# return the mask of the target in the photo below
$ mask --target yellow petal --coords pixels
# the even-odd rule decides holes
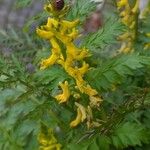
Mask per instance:
[[[45,31],[38,28],[37,27],[36,32],[40,37],[41,37],[45,39],[51,39],[52,38],[54,34],[50,31]]]
[[[49,5],[45,5],[44,8],[47,12],[51,13],[53,10],[53,8],[51,4],[47,4]]]
[[[91,96],[96,95],[98,94],[96,90],[91,88],[90,84],[89,86],[88,84],[84,89],[84,90],[86,94]]]
[[[90,96],[90,106],[93,107],[99,107],[99,106],[103,100],[102,101],[101,97],[97,96]]]
[[[54,37],[50,39],[51,44],[52,46],[55,50],[55,53],[57,50],[57,53],[60,53],[60,47],[56,39]]]
[[[139,10],[139,2],[141,1],[137,0],[136,1],[134,8],[132,10],[133,13],[137,13]]]
[[[72,21],[63,20],[62,22],[61,22],[63,27],[70,29],[76,27],[79,23],[79,19],[76,20]]]
[[[55,97],[59,102],[60,103],[68,102],[66,101],[68,100],[70,96],[70,92],[68,83],[66,80],[64,84],[62,83],[60,83],[60,86],[63,92],[61,92],[63,93],[56,96]]]
[[[76,127],[81,121],[82,114],[80,109],[78,107],[77,110],[77,116],[75,120],[74,120],[70,123],[70,127]]]
[[[47,59],[42,60],[40,69],[44,69],[52,65],[56,62],[59,57],[59,55],[55,53],[54,53]]]
[[[146,36],[149,37],[150,37],[150,33],[147,33]]]
[[[52,18],[48,18],[47,25],[48,27],[52,28],[53,27],[57,28],[59,24],[57,20]]]
[[[86,109],[84,108],[85,107],[80,104],[76,102],[75,101],[75,105],[80,109],[82,115],[81,120],[82,123],[86,118]]]
[[[121,0],[118,2],[117,3],[118,8],[120,8],[128,4],[128,0]]]
[[[81,75],[83,75],[87,72],[89,68],[89,64],[88,64],[84,62],[83,61],[83,66],[77,70],[79,71]]]
[[[88,106],[87,109],[88,116],[89,116],[92,120],[93,116],[92,110],[90,106]]]
[[[146,44],[145,44],[144,48],[145,50],[149,48],[150,48],[150,43]]]

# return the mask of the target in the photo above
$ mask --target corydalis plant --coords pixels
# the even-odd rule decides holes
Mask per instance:
[[[141,19],[142,17],[143,21],[146,21],[147,20],[147,16],[148,18],[150,14],[150,0],[149,0],[146,7],[145,8],[141,14]],[[145,49],[149,49],[150,47],[150,42],[146,42],[148,43],[145,43],[144,48]],[[150,38],[150,31],[148,32],[145,33],[145,34],[148,39]]]
[[[129,53],[134,51],[134,43],[137,37],[137,29],[138,23],[139,7],[139,0],[136,0],[134,4],[132,6],[129,1],[130,0],[118,0],[117,3],[117,5],[121,19],[122,23],[127,27],[127,32],[126,32],[120,36],[119,35],[119,40],[123,42],[122,43],[120,50],[118,51],[122,53]]]
[[[62,146],[60,143],[59,144],[56,138],[55,138],[53,130],[51,128],[47,129],[46,127],[42,126],[41,129],[41,131],[38,136],[38,140],[40,145],[39,148],[41,150],[49,150],[53,149],[60,150]]]
[[[48,18],[47,24],[42,26],[39,28],[37,28],[37,34],[41,37],[49,41],[51,45],[51,55],[46,59],[42,60],[41,65],[41,69],[45,69],[56,64],[61,66],[68,74],[68,75],[72,77],[75,82],[75,85],[72,90],[72,88],[70,88],[68,81],[64,81],[64,83],[60,83],[60,86],[62,90],[62,93],[55,96],[56,100],[60,103],[64,103],[69,102],[72,94],[78,101],[79,102],[75,102],[75,106],[77,106],[77,117],[70,124],[71,127],[76,127],[78,124],[87,120],[87,124],[89,128],[90,127],[99,124],[92,121],[92,108],[98,107],[102,101],[102,100],[98,92],[89,85],[84,79],[86,73],[90,68],[90,64],[86,63],[85,58],[91,56],[88,49],[84,48],[86,47],[81,48],[77,47],[74,42],[80,35],[79,31],[77,29],[77,25],[79,24],[79,20],[69,21],[63,19],[68,10],[69,7],[67,5],[63,5],[63,3],[58,3],[61,1],[56,2],[52,1],[53,2],[45,6],[45,10],[52,16]],[[83,104],[80,104],[80,94],[84,94],[88,95],[88,104],[87,106],[83,106]]]

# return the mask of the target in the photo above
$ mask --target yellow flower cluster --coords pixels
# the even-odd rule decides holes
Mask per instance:
[[[150,49],[150,42],[148,43],[146,43],[144,47],[144,49]],[[146,35],[149,39],[150,37],[150,33],[147,33]]]
[[[82,105],[76,102],[75,103],[76,107],[77,105],[77,115],[75,119],[76,120],[73,120],[70,124],[71,127],[76,127],[80,122],[84,122],[86,119],[87,121],[86,123],[88,128],[99,127],[101,125],[98,121],[94,121],[93,119],[93,115],[92,110],[90,106],[86,106],[88,107],[86,108]]]
[[[148,1],[145,8],[144,9],[141,13],[140,16],[140,18],[144,19],[148,16],[150,15],[150,0],[148,0]]]
[[[41,65],[41,69],[46,69],[46,68],[55,64],[61,65],[64,69],[75,81],[76,85],[75,87],[76,91],[80,91],[75,95],[80,95],[80,93],[88,94],[89,98],[89,103],[90,107],[95,107],[99,106],[102,100],[97,91],[90,86],[84,79],[84,76],[86,72],[87,72],[89,68],[89,64],[87,64],[84,60],[84,58],[91,56],[90,55],[89,51],[84,47],[83,48],[79,48],[74,44],[74,40],[78,38],[80,36],[79,31],[75,27],[79,24],[79,20],[71,21],[69,21],[62,19],[62,14],[60,18],[59,14],[56,18],[56,14],[50,3],[49,5],[45,6],[45,9],[52,13],[54,17],[48,18],[47,24],[42,26],[39,28],[37,28],[37,34],[41,37],[48,40],[52,46],[51,51],[51,55],[46,59],[42,60]],[[69,87],[69,83],[66,81],[63,83],[59,84],[62,90],[61,94],[55,96],[59,103],[64,103],[68,101],[72,92]],[[86,119],[85,110],[84,106],[81,105],[76,103],[77,109],[77,118],[72,122],[71,122],[70,126],[73,127],[77,126],[80,122],[82,122]],[[79,67],[79,64],[83,65]],[[65,57],[64,54],[64,50],[65,52]]]
[[[122,43],[120,50],[119,48],[119,52],[124,53],[129,53],[134,51],[133,45],[137,35],[137,26],[139,10],[139,0],[136,0],[134,5],[132,6],[129,2],[129,0],[118,0],[117,3],[118,11],[119,9],[120,13],[121,20],[123,23],[128,29],[127,29],[128,31],[123,34],[124,35],[119,36],[119,40],[123,42]]]
[[[62,144],[59,144],[54,136],[53,131],[52,129],[48,129],[48,132],[47,133],[43,133],[43,132],[39,134],[38,139],[40,145],[39,150],[60,150],[62,146],[60,145]]]
[[[149,0],[147,5],[143,11],[141,17],[142,19],[146,19],[146,17],[150,15],[150,0]],[[144,49],[150,49],[150,42],[148,43],[146,43],[144,47]],[[150,32],[148,33],[146,33],[146,37],[150,38]]]

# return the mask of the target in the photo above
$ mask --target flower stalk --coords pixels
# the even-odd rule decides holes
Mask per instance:
[[[134,50],[134,43],[136,42],[138,35],[138,26],[139,10],[139,2],[141,1],[137,0],[135,1],[134,5],[131,5],[129,2],[129,0],[118,0],[117,2],[117,6],[119,11],[122,23],[127,27],[127,31],[118,38],[122,43],[121,48],[119,50],[120,53],[132,53]]]
[[[87,57],[91,56],[89,50],[84,47],[82,48],[78,48],[74,43],[74,42],[77,38],[81,36],[77,28],[78,23],[79,25],[79,21],[78,19],[73,21],[64,20],[63,18],[67,11],[68,6],[64,6],[61,10],[58,10],[54,9],[53,3],[51,3],[45,6],[45,10],[49,12],[52,16],[47,19],[47,24],[42,26],[36,30],[37,33],[40,37],[49,41],[52,47],[51,50],[51,55],[46,59],[42,60],[41,65],[41,69],[45,69],[55,64],[59,65],[75,80],[75,84],[74,91],[70,91],[69,85],[68,81],[59,84],[62,90],[62,94],[59,94],[55,96],[56,100],[60,103],[64,103],[69,102],[70,95],[75,91],[79,92],[75,94],[81,94],[83,93],[89,96],[89,103],[90,107],[98,107],[102,101],[101,97],[100,96],[97,91],[90,86],[84,79],[86,72],[90,69],[90,65],[84,60]],[[77,116],[75,120],[71,122],[70,126],[73,127],[77,126],[80,122],[82,122],[87,119],[86,118],[86,113],[85,108],[81,104],[75,103],[77,107]],[[80,67],[79,64],[83,64]],[[64,49],[65,51],[65,56],[64,53]]]

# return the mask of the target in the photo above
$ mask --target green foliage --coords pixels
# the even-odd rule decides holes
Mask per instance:
[[[16,7],[19,8],[23,8],[29,6],[31,3],[32,5],[33,0],[16,0]]]
[[[99,127],[87,129],[84,122],[76,128],[72,129],[68,126],[70,122],[76,115],[74,103],[75,100],[72,95],[69,103],[59,105],[54,96],[58,93],[60,93],[59,82],[69,81],[70,87],[74,86],[75,82],[59,65],[55,65],[44,70],[39,70],[39,64],[42,58],[47,58],[50,52],[50,48],[47,43],[38,39],[34,31],[29,33],[31,24],[35,22],[39,24],[44,21],[48,14],[44,13],[39,13],[28,21],[23,31],[10,28],[7,32],[0,29],[0,105],[0,150],[37,150],[39,146],[37,139],[40,130],[41,124],[54,129],[54,133],[58,141],[63,145],[62,149],[67,150],[73,150],[77,149],[82,150],[116,150],[123,149],[148,150],[150,143],[150,87],[150,56],[149,51],[144,51],[143,47],[145,43],[149,42],[149,38],[145,37],[145,33],[149,32],[149,19],[139,22],[139,35],[138,39],[135,43],[136,51],[134,53],[125,55],[115,53],[119,46],[117,39],[118,35],[125,31],[123,26],[117,18],[112,17],[105,22],[102,28],[95,33],[91,33],[82,38],[80,45],[90,49],[93,56],[86,60],[90,64],[94,67],[90,68],[84,79],[93,87],[97,90],[102,97],[103,101],[101,106],[97,109],[93,109],[93,118],[101,123]],[[95,4],[85,0],[77,0],[75,4],[70,8],[70,12],[66,18],[71,20],[80,19],[82,23],[95,7]],[[33,2],[28,0],[17,0],[17,7],[24,7],[28,6]],[[29,72],[26,66],[30,61],[35,67],[33,72]],[[81,98],[86,104],[87,100],[87,96],[81,93]],[[106,51],[106,55],[99,53],[98,57],[94,55],[100,50]],[[7,48],[13,51],[7,56],[4,51]],[[29,61],[24,61],[26,57]],[[105,50],[107,46],[108,51]]]
[[[32,35],[25,33],[27,32],[20,31],[17,29],[9,28],[8,31],[0,30],[0,41],[1,49],[0,54],[1,52],[4,56],[9,57],[10,54],[11,56],[11,52],[20,58],[24,58],[25,60],[25,57],[32,57],[35,53],[44,43],[38,39],[38,38],[34,36],[36,34],[32,33]],[[9,53],[9,49],[10,51]]]
[[[76,0],[74,4],[72,5],[68,15],[67,14],[67,18],[72,20],[79,19],[82,23],[86,18],[96,7],[96,3],[90,1],[84,0]]]
[[[101,66],[90,70],[87,75],[87,79],[90,84],[98,90],[100,91],[102,90],[106,90],[111,89],[113,85],[117,85],[120,84],[127,75],[133,75],[135,70],[136,70],[145,66],[143,65],[150,65],[150,58],[145,56],[133,55],[124,55],[112,59],[112,60],[110,59],[106,62],[102,63]]]
[[[86,140],[86,143],[85,141],[79,144],[73,144],[67,145],[67,148],[65,149],[75,150],[77,148],[83,150],[94,150],[92,149],[97,150],[101,149],[104,150],[109,150],[111,141],[110,138],[109,138],[106,136],[99,136],[101,135],[97,136],[96,137],[89,140]]]
[[[128,147],[129,145],[136,146],[136,145],[141,146],[143,141],[143,143],[145,143],[149,142],[149,136],[146,135],[148,134],[147,130],[144,129],[142,125],[134,123],[126,122],[124,124],[117,126],[114,132],[114,135],[111,137],[112,139],[113,144],[117,149],[122,148]]]
[[[103,28],[98,30],[96,33],[91,33],[86,36],[83,40],[82,46],[83,45],[88,48],[92,51],[96,51],[95,52],[103,49],[107,46],[109,45],[107,44],[113,44],[117,42],[117,41],[116,37],[122,33],[124,29],[124,27],[120,21],[115,18],[114,19],[112,18],[113,19],[108,19],[105,23]]]

